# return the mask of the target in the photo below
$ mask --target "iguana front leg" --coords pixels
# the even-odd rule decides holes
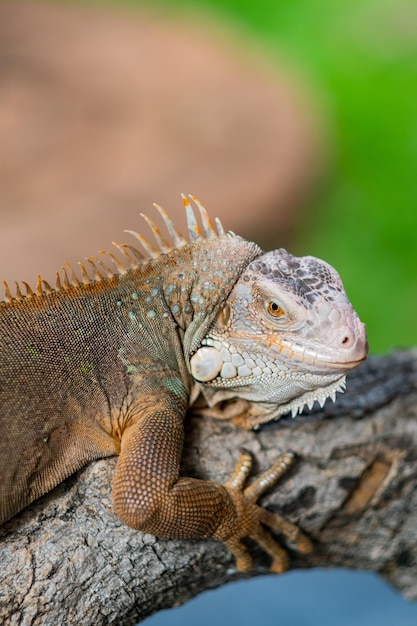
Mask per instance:
[[[179,476],[179,471],[183,440],[183,416],[178,412],[167,407],[165,411],[159,409],[133,420],[123,434],[120,456],[117,465],[113,493],[116,511],[123,522],[130,526],[163,538],[176,539],[183,539],[213,536],[221,520],[226,520],[232,526],[236,519],[233,503],[224,488],[210,482]]]
[[[130,526],[163,538],[180,539],[211,537],[223,541],[236,556],[237,566],[241,571],[251,569],[252,561],[241,539],[248,536],[258,542],[273,558],[272,569],[279,572],[285,569],[287,559],[284,551],[275,541],[263,525],[267,526],[285,535],[297,544],[298,549],[307,550],[311,546],[308,540],[296,527],[279,516],[256,505],[256,500],[279,479],[290,463],[290,457],[284,455],[249,487],[244,490],[244,484],[251,468],[251,458],[248,453],[244,453],[231,479],[224,485],[179,475],[183,443],[183,419],[185,412],[185,394],[180,393],[181,384],[178,380],[175,386],[172,380],[169,385],[165,384],[165,390],[146,394],[147,406],[138,407],[131,416],[122,436],[120,457],[117,466],[113,491],[116,511],[123,522]]]

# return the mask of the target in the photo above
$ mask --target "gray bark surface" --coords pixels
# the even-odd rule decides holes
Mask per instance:
[[[281,452],[292,449],[300,455],[298,463],[261,502],[298,523],[312,538],[316,548],[311,555],[299,555],[290,549],[290,568],[334,567],[339,566],[378,572],[409,598],[417,598],[417,349],[370,359],[348,377],[348,391],[333,404],[294,419],[284,418],[255,432],[242,431],[228,422],[189,416],[183,470],[191,475],[223,482],[230,476],[242,446],[252,451],[256,460],[255,474],[267,468]],[[114,515],[111,499],[111,486],[116,458],[92,463],[10,521],[0,531],[0,623],[10,625],[131,625],[158,610],[180,604],[202,591],[242,577],[235,569],[233,559],[224,546],[216,541],[162,541],[123,526]],[[252,576],[268,572],[268,559],[257,546],[250,545],[256,564]]]

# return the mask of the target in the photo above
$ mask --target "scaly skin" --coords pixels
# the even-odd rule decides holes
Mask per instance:
[[[94,257],[89,260],[95,271],[92,279],[81,264],[81,282],[68,265],[53,289],[39,277],[34,293],[27,284],[25,297],[18,287],[14,296],[6,284],[6,299],[0,306],[1,411],[0,468],[0,522],[4,522],[92,459],[119,454],[113,489],[115,510],[127,525],[166,538],[214,537],[225,542],[235,555],[238,569],[249,570],[253,563],[241,539],[250,535],[271,555],[273,571],[285,570],[286,554],[263,526],[284,533],[301,551],[310,549],[309,541],[293,524],[255,504],[258,498],[275,483],[294,459],[290,453],[282,457],[250,487],[244,487],[252,463],[245,451],[234,475],[225,485],[180,476],[184,415],[199,394],[215,414],[219,400],[227,400],[232,407],[244,402],[247,428],[290,411],[295,413],[316,399],[321,403],[343,385],[345,372],[366,358],[366,331],[347,299],[337,273],[325,263],[311,257],[296,258],[281,250],[265,254],[253,243],[213,227],[203,207],[197,202],[204,232],[203,236],[188,201],[184,198],[191,242],[186,242],[159,207],[174,245],[170,245],[147,217],[158,247],[135,234],[151,258],[145,261],[134,247],[117,245],[125,262],[110,255],[118,270],[113,274]]]

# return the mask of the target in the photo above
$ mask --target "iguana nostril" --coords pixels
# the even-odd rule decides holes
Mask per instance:
[[[346,358],[358,361],[365,358],[368,351],[366,332],[364,325],[361,325],[357,328],[356,332],[350,329],[346,329],[340,336],[339,343],[340,348],[346,351]]]
[[[340,335],[339,344],[341,346],[344,348],[350,348],[354,345],[355,341],[355,335],[354,333],[350,331],[350,329],[345,328],[343,334]]]

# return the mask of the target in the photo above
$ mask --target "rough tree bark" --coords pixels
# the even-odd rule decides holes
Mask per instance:
[[[268,506],[280,511],[303,527],[315,542],[315,551],[307,556],[291,552],[291,568],[342,566],[377,571],[410,598],[417,598],[417,354],[416,350],[371,358],[348,378],[348,391],[338,401],[308,415],[267,425],[255,433],[242,431],[227,422],[191,417],[187,422],[187,439],[183,470],[190,474],[223,482],[229,476],[243,446],[253,451],[257,461],[257,472],[265,469],[279,453],[291,448],[300,454],[300,461],[263,502]],[[0,622],[11,625],[24,624],[131,625],[160,609],[180,604],[201,591],[238,578],[233,559],[222,544],[212,541],[162,541],[124,527],[115,516],[111,501],[111,485],[116,459],[95,462],[68,480],[7,524],[1,531]],[[251,546],[256,559],[255,576],[269,571],[267,559],[256,546]]]

